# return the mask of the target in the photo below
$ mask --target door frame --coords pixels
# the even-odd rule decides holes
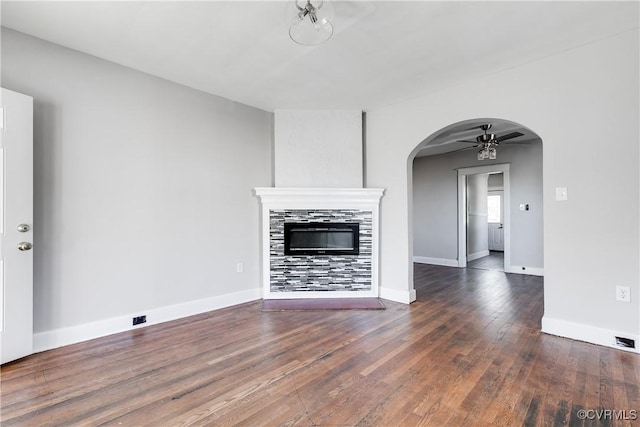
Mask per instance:
[[[498,224],[502,230],[502,235],[501,239],[502,241],[501,245],[501,249],[494,249],[492,250],[500,251],[504,252],[504,214],[505,210],[504,208],[505,204],[504,197],[504,189],[497,190],[493,190],[489,189],[488,192],[488,196],[494,195],[498,195],[500,198],[500,223],[494,223],[488,222],[490,231],[491,229],[491,224]],[[491,243],[489,243],[489,251],[491,251]],[[491,240],[491,235],[490,238]]]
[[[458,267],[467,267],[467,222],[466,209],[467,199],[466,195],[467,191],[467,176],[472,175],[488,173],[496,173],[500,172],[503,174],[504,196],[503,200],[504,208],[504,216],[503,220],[504,232],[504,272],[510,271],[507,267],[511,265],[510,225],[510,163],[503,164],[493,164],[484,166],[466,167],[457,169],[457,175],[458,183],[457,187],[458,195]]]

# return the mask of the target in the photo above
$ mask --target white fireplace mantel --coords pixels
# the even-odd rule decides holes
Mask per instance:
[[[326,298],[379,297],[378,276],[379,204],[385,189],[375,188],[302,188],[262,187],[255,189],[255,194],[260,199],[262,207],[262,286],[264,299]],[[274,292],[271,288],[271,266],[270,215],[273,210],[358,210],[370,212],[372,223],[371,267],[371,289],[366,291],[280,291]]]
[[[255,193],[261,200],[262,204],[277,208],[344,208],[368,206],[378,206],[380,199],[384,193],[384,189],[376,188],[291,188],[269,187],[261,187],[255,189]]]

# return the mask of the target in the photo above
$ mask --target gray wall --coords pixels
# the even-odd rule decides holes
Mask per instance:
[[[497,160],[491,161],[478,161],[473,151],[464,151],[442,155],[416,158],[413,163],[413,228],[414,256],[452,260],[457,260],[457,168],[481,166],[499,163],[510,163],[511,206],[509,206],[511,217],[511,265],[543,268],[542,144],[538,142],[525,146],[500,146]],[[519,203],[528,203],[531,210],[523,212],[519,210]],[[469,248],[468,253],[475,252]]]
[[[250,189],[271,184],[272,114],[207,94],[12,31],[2,29],[2,86],[34,97],[35,199],[35,332],[49,331],[157,308],[259,288],[259,206]],[[244,273],[236,273],[237,262],[244,263]]]

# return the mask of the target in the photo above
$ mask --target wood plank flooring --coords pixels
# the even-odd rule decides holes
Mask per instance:
[[[230,426],[295,425],[302,426],[457,426],[638,425],[640,421],[632,420],[640,409],[640,355],[539,333],[543,309],[542,278],[507,274],[495,271],[416,265],[415,278],[418,300],[409,306],[385,301],[387,310],[283,312],[262,312],[258,301],[45,352],[1,366],[1,426]],[[593,420],[580,420],[581,409],[591,418],[597,418],[596,410],[621,411]]]
[[[488,270],[500,271],[504,271],[504,252],[498,251],[490,251],[489,255],[475,260],[467,263],[467,268],[483,269]]]

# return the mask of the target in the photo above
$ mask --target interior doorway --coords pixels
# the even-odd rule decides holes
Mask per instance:
[[[457,169],[458,179],[458,267],[479,268],[506,271],[506,266],[510,265],[511,253],[511,226],[509,209],[504,209],[504,206],[510,206],[510,164],[494,164],[493,165],[469,167]],[[489,185],[489,176],[501,174],[501,185]],[[491,203],[492,210],[488,209]]]
[[[489,251],[495,251],[504,252],[504,192],[503,187],[496,189],[492,189],[490,182],[487,197],[487,217],[488,239],[488,247]],[[499,177],[502,181],[502,174],[489,174],[489,181],[494,177]]]
[[[467,176],[467,224],[466,228],[467,238],[467,268],[497,271],[505,271],[504,256],[504,181],[502,172],[487,173]]]
[[[537,134],[519,124],[500,119],[475,119],[453,124],[429,136],[417,148],[411,160],[411,233],[412,259],[414,263],[466,268],[484,264],[481,268],[519,274],[543,276],[542,169],[542,140]],[[482,198],[484,206],[467,212],[468,180],[484,174],[484,192]],[[484,249],[473,246],[467,230],[471,218],[470,213],[476,213],[475,222],[483,223],[481,236],[474,242],[484,241]],[[500,142],[493,156],[486,157],[481,143],[488,137]],[[500,207],[489,222],[488,207],[491,202]],[[492,134],[485,137],[484,132],[490,122]],[[500,184],[490,182],[500,177]],[[493,245],[489,249],[489,235]]]

